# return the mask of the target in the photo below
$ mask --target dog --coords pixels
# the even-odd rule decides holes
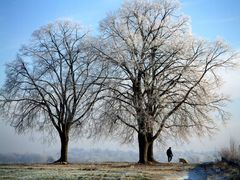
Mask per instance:
[[[188,164],[187,160],[186,160],[183,158],[179,158],[179,163]]]

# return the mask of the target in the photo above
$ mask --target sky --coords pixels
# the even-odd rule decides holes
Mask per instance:
[[[60,19],[70,19],[79,22],[88,28],[92,29],[95,35],[98,31],[98,22],[102,19],[110,12],[114,11],[122,5],[123,0],[38,0],[0,0],[0,86],[2,86],[5,80],[5,64],[13,60],[21,45],[28,42],[33,31],[50,22]],[[189,17],[192,25],[192,31],[195,36],[202,37],[209,40],[215,40],[222,37],[233,49],[240,50],[240,1],[236,0],[180,0],[181,7],[181,11]],[[169,146],[178,150],[192,150],[196,151],[215,150],[228,145],[230,137],[234,139],[239,139],[240,117],[240,69],[233,70],[221,73],[225,83],[220,90],[230,96],[231,101],[226,108],[233,115],[227,125],[222,125],[221,122],[217,122],[219,130],[214,136],[202,138],[192,137],[189,142],[182,144],[175,144],[173,141]],[[58,151],[60,146],[59,142],[44,143],[40,135],[36,133],[20,135],[17,135],[12,127],[7,124],[7,120],[0,121],[0,153],[31,153],[35,152],[40,153],[45,153],[51,151]],[[76,147],[79,148],[83,147],[92,148],[105,148],[127,150],[137,150],[137,144],[125,145],[109,140],[101,140],[97,142],[90,140],[82,139],[70,143],[70,148]]]

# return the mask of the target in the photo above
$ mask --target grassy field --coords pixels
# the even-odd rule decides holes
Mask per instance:
[[[195,164],[187,164],[185,165],[177,163],[163,163],[156,165],[148,165],[148,166],[131,163],[101,163],[97,164],[91,163],[93,164],[70,164],[66,165],[44,164],[20,165],[0,165],[0,179],[39,179],[44,180],[50,179],[54,180],[57,179],[69,179],[88,180],[86,179],[109,180],[119,179],[136,180],[152,179],[154,180],[167,179],[171,180],[178,179],[218,179],[224,177],[227,179],[234,178],[240,178],[240,171],[239,167],[231,167],[225,163]]]

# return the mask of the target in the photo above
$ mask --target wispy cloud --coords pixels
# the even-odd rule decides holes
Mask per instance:
[[[235,23],[240,23],[240,16],[231,16],[233,17],[228,17],[220,18],[222,17],[216,18],[210,18],[202,20],[197,21],[202,24],[219,24],[232,23],[237,22]]]

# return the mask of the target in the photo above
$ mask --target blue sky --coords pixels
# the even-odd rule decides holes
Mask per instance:
[[[30,38],[32,32],[41,26],[58,19],[68,18],[77,21],[90,28],[91,28],[95,34],[97,31],[99,21],[105,17],[108,12],[116,10],[125,1],[121,0],[1,0],[0,3],[0,85],[3,84],[5,77],[5,69],[4,64],[14,59],[15,55],[22,44],[27,43]],[[240,1],[234,0],[180,0],[182,12],[190,17],[191,21],[193,34],[211,40],[213,40],[219,37],[225,39],[234,49],[240,49]],[[228,127],[229,128],[222,127],[226,132],[221,132],[217,137],[220,145],[225,143],[220,141],[221,137],[232,136],[229,132],[230,131],[234,132],[236,136],[237,129],[235,128],[240,127],[240,115],[238,112],[238,107],[240,107],[240,86],[235,82],[240,82],[240,75],[239,71],[235,71],[232,73],[228,73],[225,77],[226,84],[223,90],[232,96],[233,101],[229,106],[233,116],[233,120]],[[12,129],[0,122],[0,144],[5,146],[3,152],[11,151],[16,146],[22,146],[17,143],[22,138],[27,145],[31,146],[35,146],[35,149],[43,146],[36,142],[28,142],[29,135],[21,136],[15,136],[13,129]],[[196,146],[196,142],[192,142],[192,148],[199,148],[202,144]],[[29,151],[27,146],[22,148],[22,152]],[[211,139],[206,141],[211,143]],[[214,146],[208,146],[212,148]],[[44,147],[47,148],[46,144]]]
[[[240,10],[239,12],[240,5],[240,1],[234,0],[181,0],[184,13],[191,17],[192,29],[193,33],[206,38],[213,40],[217,37],[222,37],[235,48],[240,48],[240,37],[239,33],[240,27]]]
[[[42,26],[57,19],[68,18],[75,20],[92,29],[96,32],[98,27],[99,22],[108,12],[116,10],[124,1],[122,0],[82,0],[80,1],[74,0],[0,0],[0,50],[1,70],[4,63],[14,58],[15,54],[22,44],[28,42],[32,32]],[[240,5],[240,1],[232,0],[183,0],[179,2],[182,4],[182,11],[191,18],[192,28],[193,34],[213,40],[218,37],[222,37],[235,48],[240,48],[240,15],[239,11]],[[1,77],[4,76],[1,72]]]

